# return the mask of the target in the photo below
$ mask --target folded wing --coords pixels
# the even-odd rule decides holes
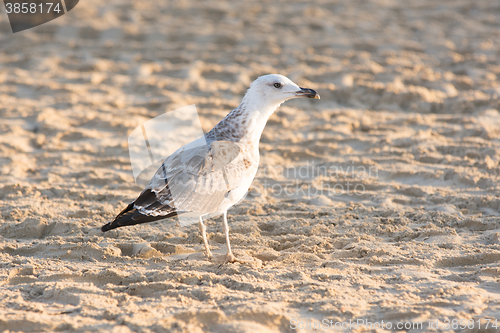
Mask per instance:
[[[149,222],[177,215],[183,213],[197,213],[201,215],[216,212],[226,198],[229,192],[239,186],[247,174],[248,164],[242,151],[237,143],[226,141],[214,141],[207,144],[189,149],[181,148],[164,161],[140,196],[119,214],[114,221],[101,228],[108,230],[122,226]]]

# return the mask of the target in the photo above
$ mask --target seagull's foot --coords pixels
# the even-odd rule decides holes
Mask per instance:
[[[231,253],[227,253],[224,258],[226,264],[227,263],[233,263],[237,262],[241,263],[242,261],[238,259]]]
[[[248,263],[247,261],[236,258],[232,253],[228,253],[224,255],[217,255],[209,259],[220,267],[228,263],[239,263],[241,264]]]
[[[222,257],[222,259],[221,266],[227,263],[237,263],[244,264],[249,262],[235,257],[233,253],[228,253]]]

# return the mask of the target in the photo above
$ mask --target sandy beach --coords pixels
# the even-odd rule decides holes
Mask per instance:
[[[109,1],[85,0],[61,18],[13,35],[2,7],[0,23],[0,331],[5,332],[247,332],[408,332],[500,332],[500,3],[490,0],[398,1],[394,0],[242,1]],[[289,100],[270,118],[260,143],[260,169],[245,200],[229,211],[230,236],[234,254],[248,262],[219,265],[206,259],[198,225],[182,226],[174,219],[103,232],[99,230],[140,193],[142,187],[134,182],[127,141],[129,134],[144,122],[181,107],[196,104],[204,132],[209,130],[239,103],[250,83],[258,76],[277,72],[321,94],[321,100]],[[222,255],[226,249],[221,217],[206,221],[209,241],[215,254]]]

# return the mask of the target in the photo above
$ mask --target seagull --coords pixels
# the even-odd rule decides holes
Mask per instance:
[[[212,256],[206,236],[206,227],[202,219],[223,215],[223,225],[227,246],[227,252],[224,258],[226,262],[243,262],[235,257],[230,246],[227,210],[244,198],[257,172],[259,161],[259,141],[268,119],[282,103],[290,99],[300,97],[319,99],[319,94],[312,89],[300,87],[285,76],[277,74],[269,74],[257,78],[250,86],[238,107],[233,110],[212,129],[202,137],[180,148],[167,158],[163,162],[148,184],[138,197],[119,213],[113,221],[101,227],[104,232],[120,227],[140,224],[183,215],[195,216],[199,219],[198,224],[204,243],[206,255],[210,260]]]

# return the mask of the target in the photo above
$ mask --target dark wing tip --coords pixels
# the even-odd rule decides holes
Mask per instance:
[[[145,215],[140,212],[134,207],[134,203],[130,203],[128,207],[121,211],[116,217],[113,221],[106,224],[101,227],[101,231],[104,232],[117,228],[125,226],[129,226],[139,224],[151,222],[158,220],[172,217],[177,215],[177,212],[169,207],[170,210],[165,211],[163,215],[159,215],[155,216]],[[155,204],[149,205],[159,204],[158,202],[153,203]]]
[[[117,216],[115,220],[102,226],[101,229],[104,232],[120,227],[129,226],[146,223],[168,218],[178,215],[175,211],[164,215],[152,216],[145,215],[141,213],[134,209],[134,210],[123,215]]]
[[[101,231],[104,232],[114,229],[112,226],[112,223],[107,223],[107,224],[101,227]]]

